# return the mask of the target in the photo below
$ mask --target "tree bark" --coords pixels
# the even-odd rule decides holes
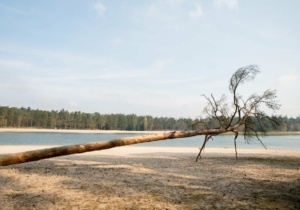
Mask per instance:
[[[101,142],[95,142],[91,143],[74,145],[57,147],[23,152],[13,154],[1,155],[0,158],[0,166],[4,166],[22,163],[41,160],[44,159],[62,156],[99,150],[111,149],[110,148],[142,143],[163,140],[178,138],[182,138],[191,137],[199,135],[211,135],[229,132],[229,130],[221,129],[211,129],[209,130],[197,131],[185,132],[183,131],[171,132],[160,134],[149,135],[130,137],[117,139]]]
[[[267,116],[264,112],[260,111],[260,107],[263,106],[275,111],[279,109],[280,107],[276,100],[276,90],[267,90],[261,95],[254,94],[244,101],[237,92],[237,88],[246,81],[254,79],[259,70],[257,65],[250,65],[239,69],[231,76],[229,88],[233,96],[233,104],[234,109],[232,115],[224,96],[222,96],[219,100],[215,100],[214,96],[208,97],[203,95],[209,103],[204,110],[207,116],[206,119],[216,121],[218,125],[215,126],[220,129],[209,129],[208,120],[201,120],[193,125],[204,124],[207,130],[200,130],[188,132],[181,131],[179,132],[172,132],[154,135],[150,135],[117,139],[103,142],[96,142],[92,143],[58,147],[46,149],[25,152],[0,156],[0,166],[4,166],[55,157],[99,150],[109,149],[115,147],[154,141],[178,138],[183,138],[201,135],[205,135],[205,139],[196,160],[201,157],[201,153],[210,137],[223,133],[230,132],[235,133],[234,144],[237,159],[237,147],[236,142],[238,135],[237,127],[244,126],[243,130],[246,141],[254,137],[266,148],[262,141],[258,137],[258,131],[266,132],[266,128],[270,125],[276,128],[276,126],[281,125],[277,121]],[[62,110],[58,114],[59,117],[69,113]],[[13,121],[9,117],[8,121],[8,125],[13,125]],[[66,122],[60,122],[60,127],[67,126]],[[137,120],[136,114],[131,116]],[[111,125],[111,130],[115,125]],[[35,126],[39,126],[38,122]],[[143,125],[147,124],[145,121]]]

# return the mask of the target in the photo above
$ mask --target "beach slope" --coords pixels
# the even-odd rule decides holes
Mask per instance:
[[[199,150],[194,148],[148,147],[130,146],[76,155],[67,156],[10,166],[0,167],[0,205],[2,209],[230,209],[300,209],[300,152],[293,151],[243,150],[239,150],[239,160],[235,159],[233,149],[206,149],[202,159],[196,163],[195,158]],[[0,146],[0,153],[4,154],[42,148],[41,146]]]

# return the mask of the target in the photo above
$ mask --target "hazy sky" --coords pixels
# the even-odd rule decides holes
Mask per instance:
[[[228,82],[232,74],[240,67],[255,64],[260,66],[261,72],[253,82],[249,82],[239,90],[245,97],[253,93],[259,94],[268,89],[277,89],[278,100],[282,106],[278,114],[294,117],[300,116],[300,0],[142,0],[83,0],[0,0],[0,106],[30,107],[34,109],[56,110],[65,109],[72,111],[111,113],[117,113],[173,117],[199,117],[206,102],[200,95],[213,93],[218,98],[224,93],[231,99],[228,87]]]

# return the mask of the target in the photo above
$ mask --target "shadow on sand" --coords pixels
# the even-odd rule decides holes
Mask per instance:
[[[0,168],[1,197],[0,204],[6,209],[117,209],[258,209],[300,209],[300,196],[299,159],[291,158],[275,158],[261,157],[257,158],[243,157],[237,160],[233,157],[205,157],[195,164],[195,157],[187,154],[148,153],[128,156],[75,155],[4,167]]]

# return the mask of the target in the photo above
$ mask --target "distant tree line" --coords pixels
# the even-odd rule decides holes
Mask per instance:
[[[144,116],[138,116],[135,114],[101,114],[97,112],[93,113],[87,113],[78,111],[72,112],[63,109],[59,111],[49,111],[27,108],[18,108],[14,107],[0,106],[0,127],[20,127],[27,128],[25,127],[60,129],[88,129],[111,130],[134,130],[138,131],[153,130],[184,130],[188,129],[188,126],[193,124],[193,120],[189,118],[181,118],[179,119],[163,117],[153,117],[148,115]]]
[[[63,109],[59,111],[54,111],[56,110],[49,111],[27,108],[20,108],[4,106],[0,106],[0,127],[4,127],[27,128],[31,127],[38,128],[63,129],[88,129],[111,130],[145,131],[166,130],[185,130],[192,129],[192,125],[197,125],[197,129],[201,129],[202,124],[197,123],[200,119],[164,117],[154,117],[149,115],[139,116],[135,114],[101,114],[97,112],[93,113],[87,113],[78,111],[72,112]],[[300,131],[300,117],[295,118],[291,118],[280,116],[272,116],[272,118],[276,118],[280,123],[276,131]],[[212,127],[217,122],[213,119],[206,119],[208,124]],[[264,129],[271,131],[271,126]]]

